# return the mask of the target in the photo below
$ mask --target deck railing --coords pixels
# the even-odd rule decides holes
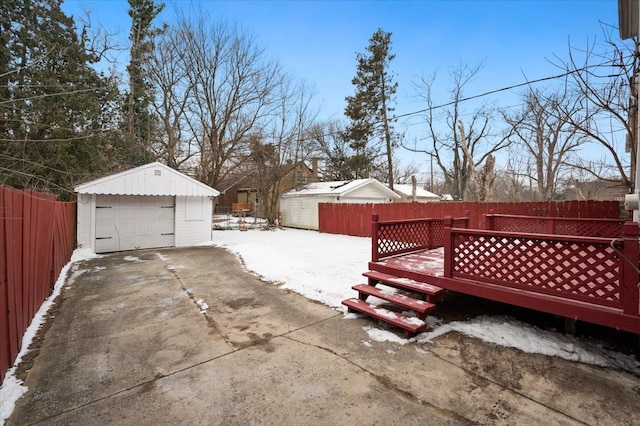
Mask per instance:
[[[573,218],[543,217],[515,215],[495,214],[484,214],[482,217],[482,228],[488,230],[548,234],[616,238],[621,237],[623,233],[623,229],[625,221],[620,219]]]
[[[625,314],[639,315],[638,265],[639,261],[638,236],[638,226],[634,221],[623,224],[622,238],[593,237],[482,230],[460,229],[449,219],[445,227],[445,254],[444,277],[465,279],[555,296],[582,302],[622,309]]]
[[[376,262],[381,259],[415,251],[434,249],[444,246],[444,218],[433,218],[389,221],[380,222],[378,215],[374,214],[372,218],[372,261]],[[468,217],[451,219],[454,227],[465,229],[468,225]]]

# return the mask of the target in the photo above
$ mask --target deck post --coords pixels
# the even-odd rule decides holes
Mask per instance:
[[[481,218],[481,229],[488,230],[493,230],[494,228],[493,229],[494,216],[491,214],[482,213]]]
[[[377,262],[379,259],[378,245],[379,241],[378,239],[379,223],[379,214],[373,214],[372,217],[371,241],[372,253],[372,262]]]
[[[621,293],[624,313],[631,315],[639,315],[639,274],[637,268],[639,261],[638,223],[627,221],[624,225],[624,239],[623,254],[626,259],[623,259],[622,289]]]
[[[444,224],[444,265],[443,276],[449,278],[453,277],[453,248],[452,233],[453,217],[445,217],[443,222]]]

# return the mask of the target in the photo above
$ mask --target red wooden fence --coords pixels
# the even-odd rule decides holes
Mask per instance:
[[[533,216],[618,219],[620,215],[620,207],[617,201],[573,201],[551,202],[488,203],[460,202],[425,203],[352,204],[332,203],[322,203],[318,205],[319,223],[319,232],[367,237],[371,236],[371,216],[377,213],[382,221],[428,218],[436,218],[469,216],[469,228],[482,228],[482,215],[492,213]]]
[[[43,302],[50,294],[61,270],[71,257],[75,242],[75,203],[57,202],[55,196],[0,186],[0,383],[4,378],[6,372],[11,366],[21,349],[23,335]]]

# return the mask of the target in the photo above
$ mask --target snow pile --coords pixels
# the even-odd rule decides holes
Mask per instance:
[[[420,334],[414,339],[419,343],[425,343],[430,342],[435,338],[451,331],[456,331],[471,337],[477,338],[485,342],[503,346],[516,348],[528,353],[534,353],[563,358],[569,360],[606,367],[614,367],[640,374],[640,364],[634,356],[606,349],[601,344],[584,342],[575,337],[558,333],[543,330],[510,318],[481,316],[466,322],[453,322],[438,326],[433,331]]]
[[[207,311],[209,307],[207,303],[202,299],[199,299],[195,301],[197,305],[200,309],[200,313],[205,314]]]

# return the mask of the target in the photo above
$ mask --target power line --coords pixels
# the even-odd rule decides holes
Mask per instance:
[[[100,87],[84,89],[80,89],[72,91],[67,92],[55,93],[44,94],[36,96],[24,98],[16,99],[0,102],[0,105],[11,104],[19,101],[23,101],[40,99],[49,97],[70,95],[80,93],[90,92],[109,88],[106,86],[104,87]]]
[[[533,84],[565,77],[580,71],[583,71],[589,68],[600,66],[598,65],[593,65],[591,66],[586,66],[582,68],[569,71],[556,75],[533,80],[529,80],[525,82],[493,90],[479,94],[455,100],[442,104],[403,114],[396,116],[392,119],[396,119],[419,114],[453,105],[457,103],[465,102],[471,100],[501,92]]]

